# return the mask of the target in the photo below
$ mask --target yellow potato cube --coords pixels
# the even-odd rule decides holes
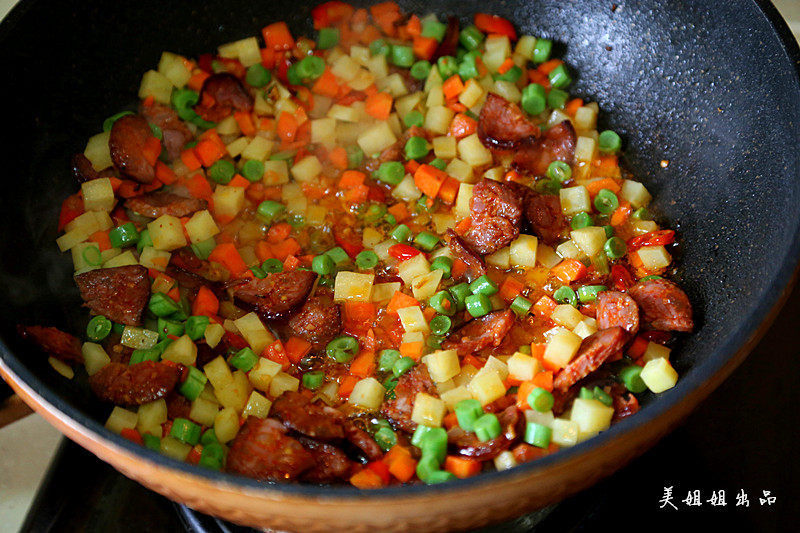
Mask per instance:
[[[215,389],[221,389],[233,383],[233,377],[229,367],[226,361],[222,356],[219,356],[207,364],[202,368],[208,380]]]
[[[268,392],[270,389],[270,384],[273,378],[281,372],[282,368],[280,364],[265,358],[261,357],[248,374],[251,385],[255,388],[263,392]]]
[[[218,234],[220,231],[212,216],[208,210],[202,210],[194,213],[190,219],[186,223],[186,230],[192,244],[204,241]]]
[[[183,228],[179,219],[170,215],[163,215],[147,225],[154,248],[158,250],[171,251],[186,246],[187,243],[183,233]]]
[[[417,254],[417,255],[398,264],[398,276],[402,279],[404,284],[410,286],[417,277],[425,275],[430,272],[430,265],[424,254]]]
[[[167,421],[168,415],[166,402],[163,398],[139,406],[137,412],[138,417],[136,427],[140,434],[149,433],[160,437],[162,432],[161,424]]]
[[[411,287],[415,300],[424,301],[431,297],[436,293],[443,274],[442,270],[437,269],[416,277],[412,280]]]
[[[429,327],[420,307],[416,306],[399,309],[397,311],[400,320],[406,332],[421,332],[425,333],[429,332]]]
[[[372,377],[368,377],[363,379],[356,383],[348,399],[348,403],[356,407],[370,411],[376,411],[381,407],[386,390],[378,380]]]
[[[257,392],[253,391],[250,396],[242,414],[249,416],[253,416],[259,418],[266,418],[268,415],[271,408],[272,402]]]
[[[668,360],[671,350],[665,346],[654,342],[650,341],[647,346],[642,356],[643,361],[646,363],[650,361],[655,359],[662,358]]]
[[[214,425],[215,420],[220,408],[218,403],[198,396],[191,404],[189,416],[190,419],[202,425],[210,427]]]
[[[375,275],[368,273],[359,273],[347,271],[341,271],[337,273],[334,283],[334,300],[338,302],[351,301],[369,302]]]
[[[452,411],[455,409],[455,405],[459,402],[466,399],[472,399],[472,395],[466,385],[459,385],[447,391],[440,393],[440,398],[445,404],[448,410]]]
[[[357,140],[358,144],[365,154],[369,157],[374,154],[379,153],[396,142],[397,139],[387,122],[378,122],[358,135]]]
[[[138,94],[139,98],[143,100],[150,96],[156,101],[160,103],[169,105],[173,86],[172,82],[162,74],[154,70],[149,70],[143,75]]]
[[[172,253],[164,251],[158,250],[152,247],[148,246],[142,249],[139,260],[139,264],[162,272],[165,271]]]
[[[477,133],[474,133],[458,141],[457,145],[460,158],[472,166],[477,167],[492,163],[492,153],[483,145],[478,137]]]
[[[422,360],[426,365],[432,380],[437,383],[445,382],[453,378],[459,374],[460,370],[460,365],[457,350],[438,350],[423,357]]]
[[[536,266],[538,247],[538,239],[534,236],[521,234],[518,238],[511,242],[509,252],[509,261],[511,265],[517,268],[532,268]]]
[[[132,429],[136,427],[138,419],[138,414],[121,407],[115,406],[108,418],[104,426],[111,431],[119,434],[124,429]]]
[[[265,138],[260,136],[255,136],[249,143],[246,148],[241,152],[241,158],[263,161],[269,156],[274,145],[274,142]]]
[[[452,159],[456,157],[457,153],[457,146],[455,137],[449,136],[440,136],[433,138],[432,143],[435,156],[442,159]]]
[[[532,380],[534,376],[542,370],[540,361],[529,355],[524,354],[520,352],[516,352],[507,360],[508,369],[510,377],[520,381],[527,381]]]
[[[300,383],[299,379],[283,372],[281,372],[274,376],[270,384],[269,394],[275,398],[288,391],[297,391]]]
[[[577,352],[583,339],[574,333],[566,329],[558,328],[551,336],[544,353],[543,359],[559,368],[565,367],[571,360]]]
[[[84,364],[87,374],[90,376],[94,374],[109,363],[111,360],[101,345],[89,342],[83,343],[81,352],[83,356]]]
[[[99,178],[85,182],[81,185],[81,189],[85,211],[112,211],[116,203],[116,199],[114,196],[114,192],[109,178]]]
[[[184,335],[170,343],[162,355],[162,360],[172,361],[187,366],[193,366],[196,360],[197,352],[197,347],[188,335]]]
[[[580,311],[571,305],[567,304],[561,304],[556,307],[551,315],[550,319],[557,324],[569,329],[573,329],[587,317],[580,312]]]
[[[581,212],[591,212],[591,201],[589,193],[585,186],[577,186],[560,189],[559,193],[562,211],[565,216],[572,216]]]
[[[225,332],[224,328],[221,324],[215,323],[210,323],[206,328],[204,335],[206,342],[209,347],[213,348],[217,346],[223,337]]]
[[[603,247],[607,239],[605,231],[602,227],[596,226],[591,226],[575,230],[570,233],[572,240],[579,249],[585,254],[590,257],[594,257],[599,253],[603,251]]]
[[[215,418],[214,425],[214,432],[219,442],[223,444],[233,439],[239,431],[239,414],[235,409],[226,407],[218,412]]]
[[[655,358],[646,363],[641,372],[641,378],[650,390],[654,393],[661,393],[675,386],[679,376],[666,358]]]
[[[313,155],[308,155],[296,164],[292,166],[291,171],[292,176],[298,181],[303,182],[309,182],[315,179],[322,171],[322,166],[317,157]]]
[[[411,420],[416,423],[431,427],[440,427],[443,419],[446,413],[446,404],[440,399],[419,391],[415,397]]]
[[[481,369],[472,379],[467,386],[473,397],[479,401],[482,405],[486,405],[504,396],[506,392],[503,382],[496,372],[490,371],[484,371]]]
[[[650,270],[658,270],[663,269],[669,266],[671,262],[671,256],[661,244],[656,246],[646,246],[642,247],[636,252],[638,255],[645,269]]]
[[[235,320],[234,323],[241,334],[245,339],[256,354],[260,355],[269,344],[275,341],[274,337],[267,329],[259,317],[253,311]]]
[[[245,202],[245,189],[242,187],[237,187],[221,185],[217,185],[212,196],[215,217],[219,218],[231,220],[236,217],[244,206]]]
[[[570,421],[577,423],[580,432],[588,434],[594,434],[607,429],[610,425],[614,411],[613,407],[607,406],[595,399],[590,399],[576,398],[573,403]]]
[[[113,165],[112,161],[109,146],[110,131],[97,134],[89,138],[84,151],[84,155],[91,162],[92,166],[96,171],[101,171]]]

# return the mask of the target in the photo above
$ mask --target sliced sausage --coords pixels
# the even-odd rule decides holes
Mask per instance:
[[[315,483],[330,483],[342,480],[349,479],[351,473],[355,463],[349,459],[345,453],[334,445],[317,441],[306,437],[301,437],[298,439],[302,446],[312,455],[315,465],[303,474],[302,479],[304,481]]]
[[[181,196],[173,193],[161,191],[155,191],[127,199],[124,206],[141,215],[152,218],[157,218],[164,215],[168,215],[180,218],[189,216],[198,211],[206,209],[207,205],[206,201],[201,199],[190,197]]]
[[[628,293],[641,308],[643,321],[649,323],[655,330],[689,332],[694,328],[692,306],[685,292],[674,282],[664,279],[652,279],[638,282],[628,289]]]
[[[233,110],[250,112],[253,108],[254,102],[253,98],[238,78],[230,73],[220,73],[209,76],[204,82],[200,94],[200,104],[194,108],[204,119],[214,122],[218,122],[230,114]],[[206,96],[211,97],[214,103],[209,108],[203,105]]]
[[[369,434],[363,429],[357,426],[354,422],[347,420],[344,424],[345,438],[352,444],[362,451],[367,459],[372,460],[380,459],[383,455],[381,448]]]
[[[551,245],[558,244],[568,233],[569,226],[561,210],[561,203],[559,197],[554,195],[542,194],[528,188],[525,198],[525,218],[533,233],[545,243]]]
[[[509,244],[519,235],[522,215],[522,199],[515,188],[507,184],[484,178],[474,188],[470,207],[471,217],[471,225],[462,238],[469,248],[483,255],[490,254]]]
[[[480,441],[474,433],[465,431],[456,425],[448,431],[448,443],[456,449],[458,454],[482,460],[492,459],[511,446],[517,438],[519,433],[517,428],[520,418],[520,413],[516,406],[509,406],[497,416],[503,432],[496,438],[484,442]]]
[[[599,329],[606,329],[615,326],[621,327],[633,336],[638,331],[639,325],[639,308],[635,301],[627,294],[616,291],[604,291],[597,294],[596,309],[596,313],[597,325]]]
[[[144,154],[144,149],[148,140],[153,137],[152,131],[146,120],[138,115],[125,115],[114,122],[110,132],[109,143],[111,158],[114,165],[120,172],[142,183],[151,183],[155,177],[155,171],[154,166],[150,164]]]
[[[253,311],[265,318],[270,319],[288,315],[290,311],[298,306],[306,299],[312,288],[316,277],[316,273],[305,270],[296,270],[285,272],[273,273],[262,279],[253,279],[241,284],[234,289],[234,302],[239,306]]]
[[[83,358],[81,348],[81,343],[79,339],[54,327],[34,326],[28,326],[18,325],[18,333],[24,338],[36,343],[43,351],[61,361],[70,364],[83,362]]]
[[[180,155],[184,145],[192,139],[192,133],[181,119],[173,108],[159,103],[154,103],[150,105],[141,105],[140,112],[148,122],[160,128],[162,133],[162,139],[169,161],[175,161]]]
[[[543,176],[551,162],[556,160],[565,162],[571,165],[574,161],[574,154],[577,138],[574,128],[570,121],[565,121],[548,129],[536,140],[528,144],[523,145],[516,151],[513,161],[514,166],[523,171],[528,172],[536,176]]]
[[[98,171],[95,170],[92,164],[86,156],[82,153],[76,153],[71,160],[72,174],[77,183],[82,183],[96,179],[106,177],[113,177],[114,173],[113,169],[109,168]]]
[[[291,334],[304,339],[312,344],[312,350],[316,352],[324,349],[327,344],[340,333],[342,324],[339,306],[332,302],[330,298],[320,296],[316,296],[307,300],[298,312],[292,316],[288,323]]]
[[[479,115],[478,124],[478,135],[482,143],[489,148],[505,150],[512,150],[524,144],[530,144],[539,136],[540,132],[539,128],[531,122],[519,106],[494,93],[489,93]]]
[[[318,402],[311,402],[308,397],[298,391],[289,391],[281,395],[274,403],[271,409],[270,413],[283,422],[286,427],[310,437],[322,440],[328,440],[344,438],[345,432],[343,427],[344,415],[336,409]]]
[[[273,419],[261,419],[250,415],[231,444],[226,463],[226,471],[264,481],[284,481],[296,479],[316,465],[315,457],[297,440],[285,434],[287,430],[281,423]]]
[[[639,411],[640,407],[639,403],[636,397],[630,392],[621,383],[616,383],[610,386],[609,394],[612,396],[614,412],[612,422],[616,422],[632,415]]]
[[[201,275],[176,265],[172,260],[177,258],[181,249],[172,254],[170,261],[165,270],[166,274],[176,280],[179,285],[190,292],[190,297],[193,297],[196,292],[202,287],[206,287],[212,291],[218,298],[224,298],[226,288],[224,283],[211,280]],[[197,268],[202,269],[205,263],[195,257],[192,253],[188,253],[197,260],[200,264]]]
[[[452,229],[448,229],[446,235],[446,239],[449,247],[454,256],[466,264],[465,278],[470,282],[486,273],[486,268],[483,259],[478,255],[474,253],[468,248],[466,244]]]
[[[448,337],[442,344],[442,349],[456,349],[460,356],[471,354],[491,346],[495,347],[499,346],[515,322],[515,314],[510,310],[498,310],[481,317],[472,320],[452,333]]]
[[[457,51],[459,39],[459,22],[457,17],[449,16],[446,30],[442,40],[437,47],[431,60],[432,62],[443,56],[451,56],[455,57]]]
[[[103,315],[115,322],[126,325],[137,326],[142,325],[142,313],[149,300],[150,292],[150,285],[147,268],[140,265],[129,265],[119,267],[96,269],[74,276],[84,302],[93,312]]]
[[[146,361],[130,366],[120,363],[109,363],[89,378],[90,385],[95,394],[102,400],[119,405],[131,406],[140,405],[157,400],[164,397],[175,388],[180,377],[180,371],[178,367],[160,362],[150,361]]]
[[[186,397],[174,390],[166,395],[165,399],[167,408],[167,417],[172,420],[176,418],[181,418],[190,419],[191,407],[191,402]]]
[[[562,392],[597,369],[611,357],[621,350],[629,338],[629,334],[621,327],[615,326],[610,328],[601,330],[583,339],[580,347],[574,359],[556,375],[554,382],[554,388]]]
[[[422,392],[438,397],[438,393],[425,365],[420,364],[399,378],[398,382],[394,389],[395,398],[384,402],[381,408],[381,414],[392,421],[397,427],[412,433],[416,428],[417,424],[411,420],[414,402],[417,393]]]

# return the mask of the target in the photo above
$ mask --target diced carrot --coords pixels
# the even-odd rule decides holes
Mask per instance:
[[[168,296],[176,302],[180,302],[180,292],[177,286],[175,286],[167,292],[167,296]]]
[[[205,80],[211,75],[205,71],[199,70],[191,76],[186,85],[191,89],[199,92],[202,88]]]
[[[311,351],[312,346],[307,340],[292,335],[286,342],[284,347],[288,358],[292,363],[297,364]]]
[[[404,483],[408,481],[414,477],[417,463],[413,458],[409,450],[400,445],[395,445],[384,456],[383,461],[388,467],[390,472],[395,478]]]
[[[187,168],[191,171],[197,170],[201,168],[202,164],[200,160],[193,149],[185,149],[181,154],[181,160]]]
[[[578,109],[583,106],[583,100],[579,98],[576,98],[571,100],[566,104],[565,108],[565,112],[570,116],[574,116]]]
[[[447,134],[458,139],[468,136],[477,131],[477,121],[465,114],[459,113],[452,120]]]
[[[270,243],[277,243],[288,238],[291,233],[292,229],[291,225],[285,222],[282,222],[277,224],[273,224],[268,231],[267,238]]]
[[[500,74],[504,74],[510,70],[515,64],[512,58],[508,57],[498,68],[498,73]]]
[[[363,350],[351,361],[349,372],[352,375],[364,378],[372,376],[375,371],[375,353],[368,350]]]
[[[233,187],[238,187],[242,188],[247,189],[253,184],[251,182],[239,174],[235,174],[234,176],[228,184],[228,186]]]
[[[219,152],[218,147],[212,140],[202,140],[195,146],[195,152],[204,167],[209,167],[217,161],[221,155]]]
[[[298,128],[298,123],[295,117],[291,114],[285,111],[282,111],[278,118],[277,125],[277,132],[280,139],[286,142],[293,142]]]
[[[230,272],[232,276],[237,277],[245,271],[247,267],[238,250],[233,243],[222,243],[215,247],[208,257],[209,261],[216,262],[222,265]]]
[[[126,439],[136,443],[142,445],[144,444],[143,439],[140,433],[134,428],[125,428],[120,431],[120,436]]]
[[[592,199],[600,190],[607,189],[616,194],[618,194],[621,188],[620,184],[615,180],[611,178],[602,178],[587,182],[585,185]]]
[[[457,234],[462,235],[468,231],[471,226],[471,217],[467,217],[457,223],[454,229]]]
[[[451,100],[457,98],[461,93],[464,89],[464,85],[459,75],[455,74],[449,78],[445,81],[442,87],[443,92],[446,100]]]
[[[210,289],[203,285],[199,289],[192,304],[192,314],[208,316],[217,314],[219,310],[219,301],[214,293]]]
[[[394,36],[397,32],[397,27],[396,23],[402,19],[402,14],[398,5],[395,2],[389,1],[373,5],[369,8],[373,19],[377,26],[388,36]]]
[[[398,309],[415,306],[419,306],[420,304],[416,299],[399,291],[396,291],[387,305],[386,311],[389,313],[396,313]]]
[[[548,77],[535,69],[528,70],[528,78],[531,83],[536,83],[545,87],[546,89],[550,87],[550,85]]]
[[[394,216],[397,223],[399,223],[405,220],[409,217],[409,213],[407,208],[404,203],[397,203],[388,208],[388,213]]]
[[[593,165],[595,166],[594,175],[603,176],[619,179],[621,177],[617,155],[602,155],[593,161]]]
[[[456,114],[465,113],[468,109],[465,105],[460,102],[456,100],[447,100],[446,106]]]
[[[412,49],[415,56],[423,60],[430,60],[434,55],[439,43],[435,38],[422,36],[420,35],[414,37],[412,43]]]
[[[534,313],[538,316],[545,318],[549,318],[553,311],[557,305],[556,301],[550,297],[545,295],[535,302],[533,307]]]
[[[448,176],[447,173],[431,165],[423,164],[417,170],[414,175],[414,182],[419,189],[430,198],[436,198],[443,183]]]
[[[401,343],[399,349],[400,352],[403,357],[409,357],[416,361],[420,359],[423,353],[424,347],[424,341],[415,341],[413,342],[409,342]]]
[[[486,363],[472,354],[468,354],[462,358],[462,362],[464,366],[470,365],[478,369],[482,368]]]
[[[264,240],[256,242],[255,249],[256,256],[260,262],[266,261],[267,259],[274,258],[274,256],[271,251],[271,245]]]
[[[338,392],[339,397],[343,399],[347,399],[352,391],[354,387],[360,380],[357,376],[347,375],[342,380],[339,387]]]
[[[536,386],[533,381],[523,381],[518,387],[516,404],[518,408],[523,411],[531,408],[528,404],[527,399],[530,393]]]
[[[173,183],[178,179],[176,175],[171,168],[162,162],[158,161],[155,167],[155,175],[157,179],[165,185],[169,185]]]
[[[440,187],[438,195],[441,200],[446,204],[451,205],[455,202],[461,183],[455,178],[451,176],[447,176],[447,177]]]
[[[587,272],[585,265],[576,259],[565,259],[552,268],[550,272],[560,281],[565,284],[578,280],[585,276]]]
[[[555,58],[547,61],[541,64],[537,69],[540,72],[545,75],[547,75],[559,66],[563,64],[562,60]]]
[[[194,465],[198,464],[202,456],[202,449],[203,445],[199,444],[194,446],[187,455],[185,461],[186,462]]]
[[[350,204],[359,204],[363,203],[368,199],[369,193],[369,187],[363,184],[359,184],[347,190],[344,196],[345,201]]]
[[[365,468],[350,477],[350,483],[357,488],[364,490],[371,489],[376,489],[384,486],[383,481],[379,475],[368,468]]]
[[[645,338],[641,336],[637,336],[631,344],[628,349],[627,353],[631,358],[635,359],[639,359],[643,355],[647,348],[649,341]]]
[[[109,230],[100,230],[90,235],[89,240],[98,244],[98,246],[101,252],[112,248],[109,237]]]
[[[339,170],[343,170],[347,169],[349,163],[346,150],[342,147],[336,147],[328,153],[328,157],[332,164]]]
[[[443,419],[442,423],[447,430],[458,425],[457,417],[455,412],[448,413]]]
[[[632,210],[631,204],[628,202],[623,200],[618,207],[612,214],[610,220],[610,224],[615,227],[621,226],[627,221],[631,214]]]
[[[292,271],[296,269],[300,265],[300,261],[297,257],[293,255],[288,255],[283,263],[283,271]]]
[[[327,67],[322,75],[318,78],[312,87],[312,91],[317,94],[333,98],[335,98],[339,92],[339,86],[335,76]]]
[[[531,356],[539,360],[543,360],[543,356],[547,345],[544,343],[531,343]]]
[[[464,457],[448,455],[445,460],[444,469],[459,478],[464,479],[478,474],[482,468],[481,462],[475,459]]]
[[[271,245],[271,251],[274,257],[282,261],[286,260],[288,257],[297,255],[302,249],[297,240],[293,238],[288,238],[282,241]]]
[[[453,263],[451,270],[451,277],[455,279],[459,278],[466,272],[467,268],[467,264],[463,260],[456,258]]]
[[[234,117],[242,133],[247,136],[254,136],[256,133],[256,129],[252,117],[251,113],[244,111],[234,111]]]
[[[295,41],[286,23],[282,21],[268,25],[262,29],[262,34],[267,47],[271,48],[274,50],[289,50],[295,47]]]
[[[365,111],[372,117],[379,120],[387,120],[391,112],[393,101],[392,97],[390,94],[383,92],[379,92],[374,95],[367,97],[365,101]]]
[[[520,295],[525,285],[513,277],[509,276],[504,279],[499,290],[499,294],[506,302],[510,302]]]
[[[342,175],[338,184],[339,188],[344,189],[349,189],[363,184],[367,176],[362,172],[354,170],[346,170]]]
[[[537,387],[539,387],[549,391],[553,390],[553,371],[543,371],[536,374],[533,379],[533,384]]]
[[[419,167],[420,163],[412,159],[412,160],[407,161],[404,166],[407,172],[413,175]]]
[[[423,315],[427,322],[431,322],[429,321],[437,314],[436,310],[432,307],[428,306],[423,311]]]
[[[201,174],[199,173],[192,176],[183,183],[192,196],[206,200],[210,200],[213,193],[208,180]]]
[[[283,370],[285,371],[289,369],[291,365],[291,361],[289,359],[285,348],[283,344],[280,340],[276,340],[267,346],[266,346],[262,355],[272,361],[281,364]]]
[[[158,138],[154,137],[149,137],[146,141],[142,149],[142,153],[147,161],[151,166],[155,166],[156,163],[161,152],[161,142]]]

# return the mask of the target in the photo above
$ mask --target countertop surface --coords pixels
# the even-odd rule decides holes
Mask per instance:
[[[61,435],[38,415],[32,415],[0,430],[0,508],[0,532],[13,532],[18,530],[23,521],[55,451],[61,440]],[[770,332],[761,345],[728,381],[719,390],[734,386],[737,381],[744,381],[743,373],[763,365],[765,361],[758,361],[771,355],[764,349],[758,349],[769,341]],[[775,0],[774,4],[785,18],[795,35],[800,39],[800,0]],[[730,478],[721,480],[709,479],[695,481],[705,487],[710,486],[719,480],[721,489],[728,489],[728,503],[732,508],[736,503],[736,467],[732,465]],[[672,483],[675,487],[677,506],[685,505],[680,502],[693,486],[690,479],[670,479],[664,478],[665,487]],[[750,490],[750,502],[756,507],[763,490],[776,490],[769,485],[740,488]],[[791,313],[790,321],[800,322],[800,305],[794,305],[790,302],[783,314]],[[17,1],[14,0],[0,0],[0,17],[4,17]],[[707,410],[710,402],[713,406],[713,398],[724,392],[717,391],[701,410]],[[646,464],[647,454],[636,463]],[[745,439],[749,435],[733,435],[738,439]],[[720,428],[719,424],[713,423],[708,429]],[[774,525],[778,525],[773,516],[768,522]],[[800,291],[795,290],[794,297],[800,296]],[[704,416],[713,416],[712,412]],[[573,501],[580,501],[577,496]],[[795,387],[798,381],[794,378]]]

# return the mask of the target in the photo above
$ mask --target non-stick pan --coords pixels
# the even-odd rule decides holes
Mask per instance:
[[[626,145],[625,165],[654,192],[656,217],[679,230],[679,276],[696,308],[698,327],[675,351],[675,364],[682,377],[674,389],[646,400],[644,410],[589,441],[518,468],[436,486],[418,486],[361,492],[353,488],[264,484],[183,464],[128,442],[102,428],[110,407],[93,399],[81,374],[69,382],[53,371],[42,356],[20,341],[13,328],[17,322],[53,325],[78,333],[87,322],[72,279],[71,262],[54,245],[60,200],[77,189],[68,172],[68,158],[99,130],[104,118],[134,103],[141,74],[156,65],[162,49],[189,55],[214,50],[217,44],[252,35],[268,22],[287,20],[295,33],[310,33],[309,12],[315,1],[279,0],[69,2],[23,0],[0,26],[1,104],[4,133],[0,148],[3,175],[0,214],[0,371],[27,402],[66,434],[132,478],[190,507],[250,525],[301,531],[373,531],[463,528],[495,521],[553,502],[598,480],[643,451],[676,424],[735,368],[777,313],[800,257],[800,53],[784,22],[768,2],[751,0],[479,1],[470,0],[400,1],[406,11],[458,15],[465,21],[475,12],[490,11],[514,21],[522,32],[553,38],[576,78],[570,91],[602,106],[602,125],[620,132]]]

